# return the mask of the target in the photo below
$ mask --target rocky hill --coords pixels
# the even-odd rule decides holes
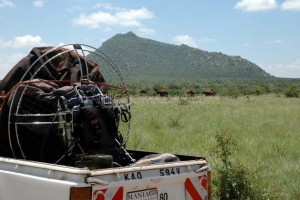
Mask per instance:
[[[254,78],[273,77],[255,64],[239,56],[231,56],[216,52],[210,52],[195,48],[190,47],[186,45],[176,45],[164,43],[149,39],[139,37],[131,32],[124,34],[117,34],[103,43],[99,50],[103,52],[112,59],[115,64],[121,69],[123,74],[130,78],[135,78],[139,77],[143,80],[166,80],[172,78],[180,79],[181,78],[187,79],[204,78],[224,77],[245,78]]]

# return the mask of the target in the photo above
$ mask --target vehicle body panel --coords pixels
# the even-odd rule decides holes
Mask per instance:
[[[32,161],[7,158],[0,157],[0,200],[14,200],[18,199],[27,200],[35,200],[39,199],[48,200],[53,199],[70,200],[70,191],[72,187],[92,187],[92,200],[106,199],[115,200],[141,200],[194,199],[193,195],[193,191],[203,199],[208,199],[208,192],[209,184],[208,177],[209,165],[205,159],[194,157],[193,158],[188,156],[180,162],[160,163],[141,166],[128,166],[102,169],[90,170],[87,168],[79,168],[53,164]],[[143,154],[147,154],[147,152],[139,152]],[[195,189],[189,190],[190,186]]]

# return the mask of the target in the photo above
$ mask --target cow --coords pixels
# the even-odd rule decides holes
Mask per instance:
[[[202,94],[204,94],[206,96],[211,96],[215,95],[215,91],[211,88],[208,88],[204,90],[203,89]]]
[[[143,93],[144,95],[148,92],[147,91],[143,89],[141,90],[140,91],[141,96]]]
[[[187,95],[194,96],[195,94],[196,93],[192,90],[187,90],[186,93]]]
[[[155,93],[161,97],[168,97],[168,91],[165,89],[156,89],[155,91],[157,92]]]

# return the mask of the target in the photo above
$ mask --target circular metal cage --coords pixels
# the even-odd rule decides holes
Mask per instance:
[[[114,142],[101,140],[101,144],[103,148],[109,148],[117,146],[124,147],[128,137],[130,129],[130,96],[120,70],[116,66],[106,55],[97,49],[87,45],[79,44],[68,44],[46,50],[34,60],[11,90],[9,98],[7,103],[8,107],[8,118],[7,130],[9,145],[14,157],[18,158],[58,163],[69,156],[74,151],[81,153],[88,151],[90,146],[94,145],[82,136],[83,132],[95,131],[97,136],[103,134],[101,132],[114,130],[111,137],[115,140]],[[94,126],[90,128],[85,127],[85,121],[88,115],[81,116],[81,113],[88,109],[93,111],[101,112],[99,119],[95,126],[92,118],[88,123]],[[107,121],[106,116],[110,116],[113,121],[110,126],[106,124]],[[108,108],[113,112],[103,110]],[[100,133],[96,132],[99,128]],[[105,142],[111,143],[106,145]],[[105,116],[104,112],[108,112]],[[85,145],[85,149],[81,147]]]

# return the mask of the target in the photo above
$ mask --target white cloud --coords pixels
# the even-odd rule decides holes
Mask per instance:
[[[0,8],[9,7],[14,7],[14,5],[12,1],[8,0],[0,0]]]
[[[141,25],[139,21],[140,20],[150,19],[154,17],[153,13],[149,11],[146,8],[142,8],[137,10],[121,11],[117,12],[116,15],[122,25],[127,26],[136,26],[140,27]]]
[[[109,3],[97,3],[94,7],[95,9],[99,9],[102,8],[108,10],[125,10],[123,9],[118,7],[114,7]]]
[[[281,5],[281,9],[284,10],[300,10],[300,0],[288,0],[284,1]]]
[[[174,37],[173,38],[173,42],[174,40],[175,44],[181,45],[179,44],[185,44],[192,47],[196,47],[194,48],[198,47],[197,43],[196,42],[191,36],[187,35],[178,35]]]
[[[141,21],[143,20],[150,19],[154,17],[154,14],[150,11],[145,8],[140,8],[142,9],[132,10],[127,10],[117,11],[116,13],[112,13],[100,11],[99,12],[90,14],[91,15],[82,14],[77,18],[73,19],[73,24],[76,26],[86,26],[91,28],[95,28],[118,25],[125,26],[129,26],[142,27],[142,25]]]
[[[42,7],[43,7],[45,3],[43,0],[35,0],[33,3],[34,7],[39,7],[37,8]]]
[[[20,61],[24,56],[25,58],[26,54],[17,53],[17,54],[6,55],[2,55],[0,51],[0,80],[4,78],[4,77],[9,71],[11,69],[16,65],[18,61]]]
[[[268,65],[260,65],[265,71],[277,77],[292,78],[300,78],[300,59],[298,59],[288,64],[284,64]]]
[[[113,25],[117,23],[117,19],[109,13],[105,13],[105,12],[100,11],[97,13],[93,13],[89,15],[81,14],[78,18],[74,19],[73,20],[73,24],[77,26],[87,26],[91,28],[97,28],[101,26],[99,25]]]
[[[24,35],[25,36],[20,36],[16,37],[13,39],[8,41],[0,40],[0,48],[8,48],[6,47],[13,48],[25,48],[39,46],[47,46],[47,44],[43,42],[41,37],[40,36]]]
[[[28,54],[30,50],[34,47],[41,46],[50,46],[50,45],[43,42],[41,37],[39,36],[25,35],[23,36],[19,36],[14,38],[10,40],[5,40],[0,38],[0,79],[2,79],[15,64],[22,58]]]
[[[267,41],[266,44],[273,45],[277,44],[281,44],[284,42],[282,40],[276,39],[277,40]]]
[[[239,0],[241,1],[237,2],[234,8],[237,9],[241,9],[241,10],[250,12],[259,11],[268,10],[277,8],[277,4],[276,0]]]

